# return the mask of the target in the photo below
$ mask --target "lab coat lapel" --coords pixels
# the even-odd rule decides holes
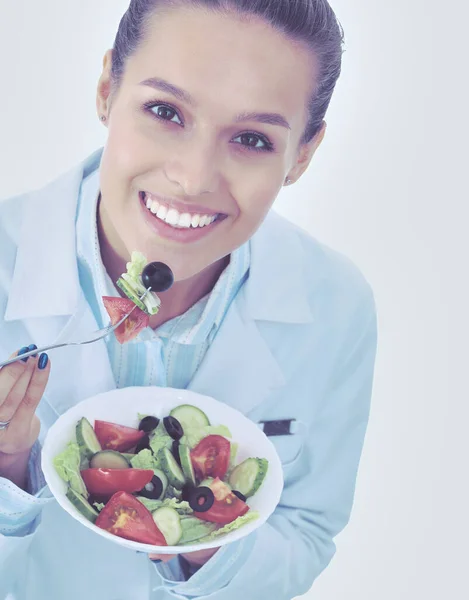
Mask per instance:
[[[4,319],[6,323],[21,321],[25,328],[25,343],[36,343],[39,347],[80,338],[98,329],[98,325],[83,295],[79,281],[76,254],[76,237],[75,220],[78,196],[82,180],[88,171],[97,168],[103,151],[99,150],[83,163],[44,188],[25,197],[21,232],[14,272]],[[50,356],[52,366],[51,374],[44,399],[57,414],[61,414],[80,400],[115,387],[115,383],[104,340],[89,345],[71,346],[51,351]]]
[[[239,410],[247,415],[266,399],[272,391],[284,385],[285,381],[279,366],[259,331],[255,321],[243,316],[243,300],[238,298],[233,304],[189,387],[194,391],[213,397]]]

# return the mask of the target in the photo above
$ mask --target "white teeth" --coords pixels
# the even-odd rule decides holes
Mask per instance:
[[[158,210],[157,215],[156,215],[159,219],[164,220],[166,219],[166,217],[168,210],[164,205],[161,205]]]
[[[180,227],[190,228],[191,224],[191,216],[189,213],[185,213],[181,215],[179,219],[178,224]]]
[[[156,200],[154,200],[147,194],[145,202],[146,206],[156,217],[174,227],[189,228],[203,227],[209,225],[215,221],[218,215],[204,215],[196,214],[192,215],[187,212],[180,214],[175,208],[169,208],[163,204],[161,204]]]
[[[178,224],[179,220],[179,215],[178,211],[174,209],[170,209],[167,214],[165,219],[168,224],[173,225],[173,226]]]

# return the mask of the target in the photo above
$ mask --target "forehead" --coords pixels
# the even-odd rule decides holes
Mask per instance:
[[[161,77],[188,91],[200,108],[234,110],[257,110],[281,112],[292,122],[296,120],[302,123],[305,115],[306,104],[314,87],[317,70],[313,54],[301,44],[292,41],[259,18],[241,18],[234,14],[224,15],[196,8],[183,7],[154,15],[150,21],[145,38],[136,53],[129,59],[124,80],[128,83],[137,84],[150,77]]]

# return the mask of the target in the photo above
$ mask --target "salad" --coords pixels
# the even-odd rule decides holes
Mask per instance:
[[[126,265],[127,271],[117,280],[117,285],[127,297],[120,297],[102,296],[103,303],[113,325],[118,322],[136,306],[132,313],[114,332],[119,343],[123,344],[137,337],[139,333],[149,325],[149,317],[158,313],[161,303],[156,293],[168,290],[174,282],[174,276],[169,266],[160,262],[147,263],[146,257],[139,252],[132,252],[131,261]]]
[[[230,430],[224,425],[212,426],[205,413],[193,405],[184,404],[178,406],[162,419],[149,415],[138,415],[138,429],[96,419],[94,426],[84,417],[76,424],[76,437],[53,461],[57,473],[68,485],[66,496],[79,512],[97,526],[115,535],[137,542],[159,546],[171,546],[205,542],[237,529],[259,517],[259,513],[252,511],[247,501],[261,488],[268,470],[268,461],[263,458],[251,457],[237,464],[238,444],[232,442]]]

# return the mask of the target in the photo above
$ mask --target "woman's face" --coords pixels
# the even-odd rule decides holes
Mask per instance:
[[[209,13],[199,9],[179,8],[153,18],[148,34],[136,53],[128,59],[121,86],[114,95],[109,93],[110,51],[106,56],[98,94],[98,109],[107,116],[108,138],[101,165],[101,222],[108,244],[125,261],[134,249],[140,251],[151,261],[162,261],[170,265],[178,281],[190,278],[227,256],[251,237],[260,226],[288,175],[296,180],[305,169],[320,140],[300,148],[299,144],[307,119],[306,103],[313,89],[315,68],[312,55],[259,20],[251,21]],[[257,116],[253,113],[272,113],[277,116]]]

